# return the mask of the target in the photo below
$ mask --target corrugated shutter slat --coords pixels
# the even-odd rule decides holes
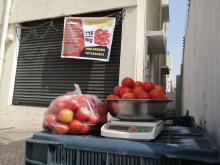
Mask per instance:
[[[37,39],[27,30],[22,30],[21,38],[24,38],[29,35],[29,37],[24,41],[20,43],[17,68],[14,90],[13,101],[14,106],[15,105],[48,106],[51,101],[56,97],[63,94],[68,91],[73,89],[73,84],[78,83],[82,89],[83,93],[95,94],[102,99],[112,92],[113,87],[118,84],[119,76],[120,55],[122,22],[120,21],[116,24],[110,59],[110,62],[105,62],[85,60],[69,59],[61,59],[61,53],[63,29],[63,25],[64,17],[52,20],[57,31],[51,30],[48,35],[41,39]],[[95,16],[104,16],[121,11],[120,9],[116,11],[110,11],[95,13],[80,15],[78,16],[87,16],[91,17]],[[26,27],[34,27],[47,21],[45,20],[41,21],[36,21],[23,24]],[[49,25],[38,27],[37,31],[41,36],[46,31]]]

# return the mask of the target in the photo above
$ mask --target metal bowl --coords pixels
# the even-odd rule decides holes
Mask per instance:
[[[150,100],[142,99],[115,99],[113,100],[107,100],[109,107],[109,113],[114,117],[123,120],[133,120],[137,121],[144,120],[152,120],[156,118],[159,118],[166,114],[167,108],[167,104],[173,100],[156,100],[148,99]]]

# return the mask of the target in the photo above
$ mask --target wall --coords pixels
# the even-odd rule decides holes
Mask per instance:
[[[220,131],[219,127],[220,111],[220,66],[220,30],[220,21],[219,17],[220,13],[220,1],[218,0],[206,1],[208,0],[192,0],[190,6],[186,37],[185,49],[183,65],[184,66],[183,73],[183,111],[189,110],[190,115],[195,116],[197,123],[202,125],[207,131],[209,135],[216,143],[220,150]]]
[[[1,40],[2,33],[3,23],[3,19],[4,15],[3,12],[4,14],[4,9],[6,4],[6,0],[1,0],[0,3],[0,38]]]
[[[73,2],[71,1],[66,1],[66,5],[60,5],[61,1],[57,0],[52,2],[48,1],[34,1],[18,0],[13,0],[10,18],[10,27],[9,31],[15,35],[15,29],[17,25],[16,23],[20,23],[32,20],[37,20],[49,18],[49,17],[54,18],[65,15],[70,15],[74,14],[92,12],[104,10],[109,10],[119,8],[125,8],[125,16],[123,22],[123,24],[121,55],[120,72],[121,70],[120,77],[125,76],[123,73],[129,76],[133,77],[135,76],[134,67],[136,48],[136,35],[137,13],[136,0],[123,0],[112,2],[104,0],[104,2],[98,1],[90,1],[89,5],[77,0]],[[16,69],[16,61],[17,57],[16,50],[17,50],[15,37],[13,42],[7,44],[3,68],[3,74],[2,80],[0,84],[0,110],[6,109],[9,110],[22,108],[19,106],[10,106],[13,93],[13,89]],[[47,6],[47,10],[39,12],[43,6]],[[45,110],[45,108],[32,107],[39,110]],[[31,108],[30,106],[25,108]],[[81,6],[79,8],[76,6]],[[35,7],[38,6],[38,8]]]
[[[129,7],[136,6],[137,4],[136,0],[110,0],[112,1],[106,0],[83,0],[85,1],[79,0],[64,0],[66,1],[60,0],[54,0],[50,1],[40,0],[14,0],[12,6],[12,10],[10,19],[10,23],[17,23],[29,21],[34,20],[50,18],[58,17],[62,16],[69,15],[84,13],[88,13],[96,11],[110,10],[113,9]]]

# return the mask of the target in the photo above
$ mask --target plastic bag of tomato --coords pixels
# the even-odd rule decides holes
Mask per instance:
[[[78,85],[75,85],[76,90],[72,92],[67,92],[65,95],[57,97],[56,99],[52,101],[48,108],[47,112],[45,114],[43,122],[43,128],[48,131],[50,131],[56,134],[87,134],[100,128],[107,120],[107,108],[105,103],[100,100],[97,96],[93,95],[86,95],[82,94],[80,89]]]
[[[166,92],[164,88],[163,87],[152,82],[145,82],[135,81],[131,78],[130,77],[126,77],[121,81],[121,85],[115,86],[113,90],[113,94],[111,94],[107,96],[107,100],[118,99],[168,99],[167,95],[166,97]]]

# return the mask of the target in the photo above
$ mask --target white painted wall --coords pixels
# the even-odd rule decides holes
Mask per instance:
[[[206,1],[208,0],[192,0],[191,3],[187,28],[185,50],[184,58],[183,83],[183,111],[189,109],[190,114],[196,118],[196,122],[204,127],[207,131],[210,137],[213,139],[220,149],[220,130],[219,126],[220,114],[220,29],[220,21],[219,17],[220,13],[220,1],[218,0]]]
[[[155,9],[159,8],[158,4],[151,0],[111,0],[113,1],[105,0],[91,0],[87,1],[77,0],[65,0],[65,4],[63,0],[44,1],[46,0],[13,0],[11,11],[10,20],[10,31],[15,33],[15,24],[29,21],[45,19],[50,18],[54,18],[66,15],[72,15],[76,14],[85,13],[122,8],[126,9],[124,18],[123,23],[121,54],[120,73],[120,80],[125,76],[130,76],[136,79],[143,80],[144,58],[147,52],[147,41],[145,36],[146,30],[157,30],[158,22],[158,18],[157,14],[151,14]],[[16,53],[16,41],[14,36],[14,41],[7,44],[5,56],[5,61],[3,67],[3,77],[0,83],[0,109],[15,109],[19,106],[12,106],[8,104],[10,99],[13,92],[13,82],[15,74],[16,65],[14,63],[17,57],[15,51]],[[43,109],[41,108],[33,107],[36,109]],[[154,24],[152,25],[146,25],[148,24]]]
[[[3,12],[4,14],[4,9],[6,4],[6,0],[1,0],[0,3],[0,40],[2,35],[3,19],[4,15]]]
[[[11,14],[10,23],[17,23],[35,20],[50,18],[59,17],[69,15],[84,13],[91,13],[89,12],[108,10],[123,8],[135,6],[137,5],[137,0],[64,0],[66,1],[60,0],[51,0],[47,1],[43,0],[14,0],[12,6],[12,10]]]

